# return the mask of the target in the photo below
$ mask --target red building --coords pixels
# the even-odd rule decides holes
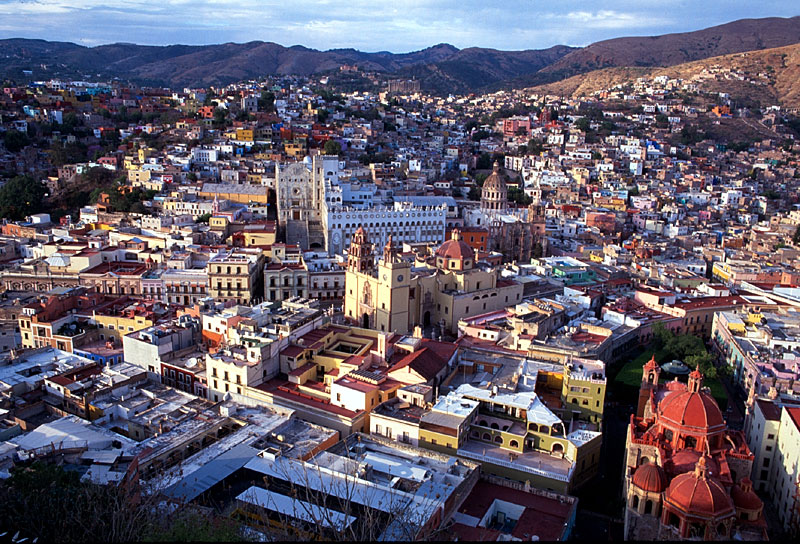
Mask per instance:
[[[741,431],[730,430],[716,401],[703,386],[703,375],[695,369],[689,376],[687,385],[676,380],[659,384],[661,369],[654,359],[645,364],[636,415],[632,413],[626,442],[625,493],[625,538],[636,540],[767,540],[762,500],[754,493],[749,476],[754,458]]]

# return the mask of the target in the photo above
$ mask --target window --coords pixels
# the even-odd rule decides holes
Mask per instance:
[[[378,424],[376,424],[375,430],[376,434],[380,434],[379,435],[382,433],[382,426]]]
[[[340,402],[341,400],[341,393],[337,393],[336,398],[337,402]]]

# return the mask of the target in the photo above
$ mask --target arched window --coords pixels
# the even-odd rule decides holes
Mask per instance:
[[[669,514],[668,521],[668,525],[675,528],[679,528],[680,524],[680,518],[674,513],[670,512]]]
[[[704,535],[704,526],[699,523],[690,523],[689,526],[689,538],[702,538]]]
[[[487,441],[491,441],[491,435],[488,433],[484,433],[482,437],[483,440]]]
[[[631,508],[637,510],[638,510],[639,502],[639,497],[635,495],[633,495],[631,503]]]
[[[485,419],[481,419],[479,423],[480,426],[487,427],[488,425],[487,421]]]
[[[494,437],[494,442],[502,445],[503,443],[503,438],[499,435]]]
[[[726,526],[722,523],[721,523],[717,525],[716,530],[716,531],[719,537],[720,536],[725,537],[727,534],[727,530]]]
[[[497,423],[493,422],[492,424],[491,422],[491,428],[497,430],[499,430],[499,425]]]
[[[649,462],[649,458],[646,456],[642,456],[640,459],[640,463],[638,464],[642,465],[646,464]]]
[[[560,443],[554,443],[551,450],[553,454],[563,453],[564,449],[562,444]]]
[[[645,504],[644,514],[652,514],[653,512],[653,501],[648,499]]]
[[[514,448],[518,448],[519,446],[519,444],[517,440],[511,440],[509,444],[510,447]]]

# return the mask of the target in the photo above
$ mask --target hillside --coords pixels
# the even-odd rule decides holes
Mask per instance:
[[[34,79],[64,77],[95,78],[99,77],[128,79],[142,84],[165,85],[173,87],[218,85],[270,75],[295,75],[306,76],[338,69],[342,65],[357,64],[361,69],[395,74],[399,77],[419,77],[425,90],[445,93],[471,91],[498,80],[506,80],[537,71],[575,49],[564,46],[557,46],[544,50],[504,51],[476,48],[460,50],[448,44],[441,44],[415,52],[400,54],[386,52],[366,53],[351,49],[320,51],[300,46],[285,47],[278,44],[258,41],[241,44],[230,43],[204,46],[173,45],[160,47],[129,44],[112,44],[88,48],[71,43],[21,39],[0,40],[4,54],[0,59],[0,76],[20,80],[23,70],[32,70]]]
[[[87,48],[73,43],[23,39],[0,39],[0,76],[20,81],[58,77],[86,79],[117,78],[143,84],[177,87],[218,85],[270,75],[293,75],[307,76],[333,71],[344,65],[356,65],[365,70],[383,72],[388,77],[417,77],[423,90],[439,94],[476,92],[501,88],[520,88],[560,81],[575,75],[606,68],[671,66],[722,55],[780,47],[800,42],[800,17],[785,18],[745,19],[697,31],[648,37],[626,37],[601,41],[582,48],[559,45],[540,50],[505,51],[483,48],[460,49],[448,44],[440,44],[415,52],[396,54],[385,51],[370,53],[349,49],[321,51],[300,46],[285,47],[271,42],[255,41],[241,44],[146,46],[120,43]]]
[[[648,37],[625,37],[597,42],[571,53],[544,69],[542,73],[575,73],[609,67],[638,66],[669,66],[712,57],[747,51],[779,47],[800,42],[800,17],[786,18],[745,19],[697,31]]]
[[[572,77],[558,82],[531,88],[532,92],[576,97],[589,96],[594,92],[632,81],[639,77],[653,78],[660,75],[696,82],[702,90],[710,92],[728,92],[735,101],[758,102],[762,104],[777,103],[787,107],[800,107],[800,44],[782,47],[720,56],[664,68],[607,68]]]

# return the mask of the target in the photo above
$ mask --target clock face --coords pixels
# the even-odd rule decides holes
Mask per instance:
[[[402,275],[398,275],[397,280],[398,282],[402,282],[404,278],[404,276]]]

